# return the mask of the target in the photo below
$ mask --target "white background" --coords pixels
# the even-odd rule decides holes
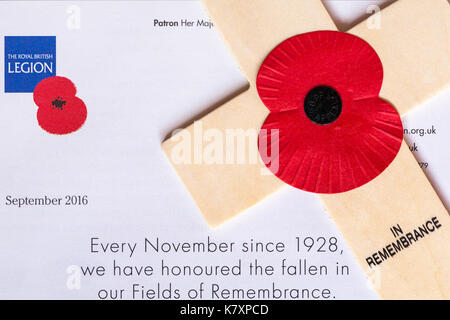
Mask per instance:
[[[68,266],[103,264],[108,266],[114,255],[89,254],[89,237],[98,237],[105,241],[141,241],[145,237],[159,237],[168,241],[205,240],[208,235],[218,240],[235,241],[254,239],[293,242],[296,236],[337,236],[344,252],[342,256],[315,254],[306,255],[291,253],[288,259],[308,258],[313,263],[333,262],[337,260],[350,266],[352,275],[343,278],[329,277],[318,279],[309,276],[278,279],[241,277],[225,281],[227,286],[254,287],[269,284],[274,280],[282,287],[331,287],[336,298],[372,299],[377,297],[316,196],[287,187],[215,231],[208,228],[192,200],[161,151],[161,142],[170,132],[244,87],[247,83],[215,29],[153,28],[153,18],[171,20],[208,18],[199,1],[81,2],[0,2],[0,50],[3,58],[3,36],[22,35],[55,35],[57,39],[57,74],[71,78],[78,87],[78,96],[84,100],[89,111],[86,125],[76,133],[65,136],[53,136],[43,131],[37,124],[36,109],[31,94],[5,94],[2,75],[0,85],[0,298],[50,298],[63,299],[96,298],[98,288],[125,287],[137,282],[150,286],[159,279],[116,279],[109,277],[98,279],[82,279],[80,290],[69,290],[66,285]],[[426,172],[447,205],[450,198],[449,148],[447,139],[450,135],[448,101],[450,94],[447,90],[404,118],[406,128],[427,128],[433,125],[438,129],[438,136],[406,137],[420,145],[417,157],[431,163]],[[62,196],[68,194],[89,195],[88,207],[34,207],[18,208],[5,206],[5,196],[25,197]],[[337,1],[325,1],[328,9],[339,26],[344,31],[362,19],[369,4],[382,4],[388,1]],[[232,262],[241,255],[173,255],[163,257],[169,262],[208,264]],[[67,27],[68,7],[74,3],[81,9],[81,28],[73,31]],[[152,264],[159,260],[153,255],[139,254],[131,260],[125,254],[115,256],[123,263]],[[187,288],[196,284],[200,279],[189,278],[176,282],[178,287]],[[277,264],[281,255],[259,256],[264,262]]]

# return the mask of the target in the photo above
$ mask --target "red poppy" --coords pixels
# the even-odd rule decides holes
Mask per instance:
[[[33,96],[34,101],[38,107],[37,116],[39,125],[46,131],[53,134],[67,134],[78,130],[84,123],[87,117],[87,110],[85,104],[80,98],[76,97],[76,87],[70,80],[64,77],[54,76],[45,79],[38,83],[34,91]]]
[[[369,182],[386,169],[396,156],[402,143],[403,129],[400,117],[394,107],[379,97],[383,78],[382,64],[376,52],[368,43],[357,37],[343,32],[325,31],[318,31],[295,36],[286,40],[277,46],[267,57],[260,68],[257,78],[257,88],[260,98],[270,112],[262,127],[260,134],[260,141],[276,141],[279,149],[278,166],[273,166],[269,161],[265,164],[277,177],[296,188],[317,193],[337,193],[350,190]],[[273,144],[259,143],[259,150],[264,160],[267,154],[273,159]],[[271,136],[278,133],[278,137]]]

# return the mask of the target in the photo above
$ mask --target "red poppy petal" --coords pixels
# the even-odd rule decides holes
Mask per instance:
[[[66,98],[66,105],[61,109],[53,108],[49,106],[39,107],[37,114],[38,124],[46,131],[53,134],[67,134],[78,130],[84,123],[87,117],[87,110],[83,101],[77,97],[72,97],[70,98]]]
[[[58,76],[54,76],[45,79],[38,83],[34,90],[33,94],[33,98],[36,105],[40,107],[43,106],[50,105],[52,101],[58,97],[60,97],[64,100],[68,98],[76,95],[76,88],[72,81],[67,78]]]
[[[307,191],[318,193],[340,193],[356,188],[372,180],[385,170],[396,156],[402,143],[403,129],[400,117],[394,108],[388,103],[378,98],[371,98],[355,101],[351,106],[347,106],[346,111],[338,120],[331,124],[325,126],[317,125],[308,120],[303,111],[298,109],[284,112],[271,113],[267,118],[260,133],[259,149],[263,159],[267,159],[267,154],[273,161],[265,165],[279,178],[294,187]],[[279,157],[275,160],[277,147],[279,151]],[[277,133],[274,129],[278,129],[278,137],[272,136]],[[264,141],[269,141],[266,148]]]
[[[257,89],[263,103],[272,111],[292,110],[303,106],[304,99],[311,89],[320,85],[324,85],[349,91],[355,100],[378,96],[382,86],[383,72],[382,64],[377,54],[369,44],[360,38],[347,33],[332,31],[318,31],[294,36],[279,44],[266,58],[261,67],[257,76]]]

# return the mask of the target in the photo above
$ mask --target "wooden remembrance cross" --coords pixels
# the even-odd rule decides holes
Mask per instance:
[[[450,216],[417,163],[407,145],[403,143],[400,151],[393,163],[374,180],[356,189],[340,194],[319,195],[328,213],[337,225],[357,260],[368,275],[378,274],[373,287],[383,299],[450,299]],[[361,23],[348,32],[364,39],[376,50],[383,64],[384,78],[380,97],[388,99],[402,116],[448,86],[450,82],[450,9],[447,0],[399,0],[377,14],[381,19],[381,28],[369,28],[367,23]],[[249,129],[259,130],[269,112],[260,99],[256,91],[256,75],[263,60],[276,45],[294,35],[317,30],[337,30],[320,0],[202,0],[240,65],[249,82],[249,89],[200,119],[204,130]],[[274,175],[260,174],[265,167],[263,163],[249,164],[217,164],[175,163],[172,158],[172,152],[182,133],[177,133],[163,143],[163,149],[210,226],[216,227],[275,192],[285,184]],[[380,255],[386,255],[386,247],[399,239],[402,234],[395,234],[391,228],[398,225],[405,235],[428,223],[433,231],[389,258],[380,260]],[[183,130],[193,136],[194,128],[193,124]]]

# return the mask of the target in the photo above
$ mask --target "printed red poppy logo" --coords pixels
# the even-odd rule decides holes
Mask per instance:
[[[257,76],[257,88],[260,98],[270,112],[260,131],[259,150],[263,160],[268,154],[273,159],[273,143],[261,143],[261,141],[276,141],[279,152],[277,166],[271,166],[270,162],[265,161],[266,166],[279,178],[290,185],[303,190],[318,193],[340,193],[362,186],[376,177],[387,168],[397,155],[403,139],[403,129],[401,119],[395,108],[379,97],[383,79],[383,69],[381,61],[374,49],[366,41],[347,33],[331,31],[320,31],[297,35],[282,42],[268,55],[261,67]]]
[[[54,76],[45,79],[38,83],[34,90],[33,97],[35,103],[38,107],[37,116],[38,122],[42,129],[52,134],[65,135],[77,131],[84,123],[87,117],[87,110],[85,104],[80,98],[76,97],[76,88],[72,81],[67,78],[58,76]]]

